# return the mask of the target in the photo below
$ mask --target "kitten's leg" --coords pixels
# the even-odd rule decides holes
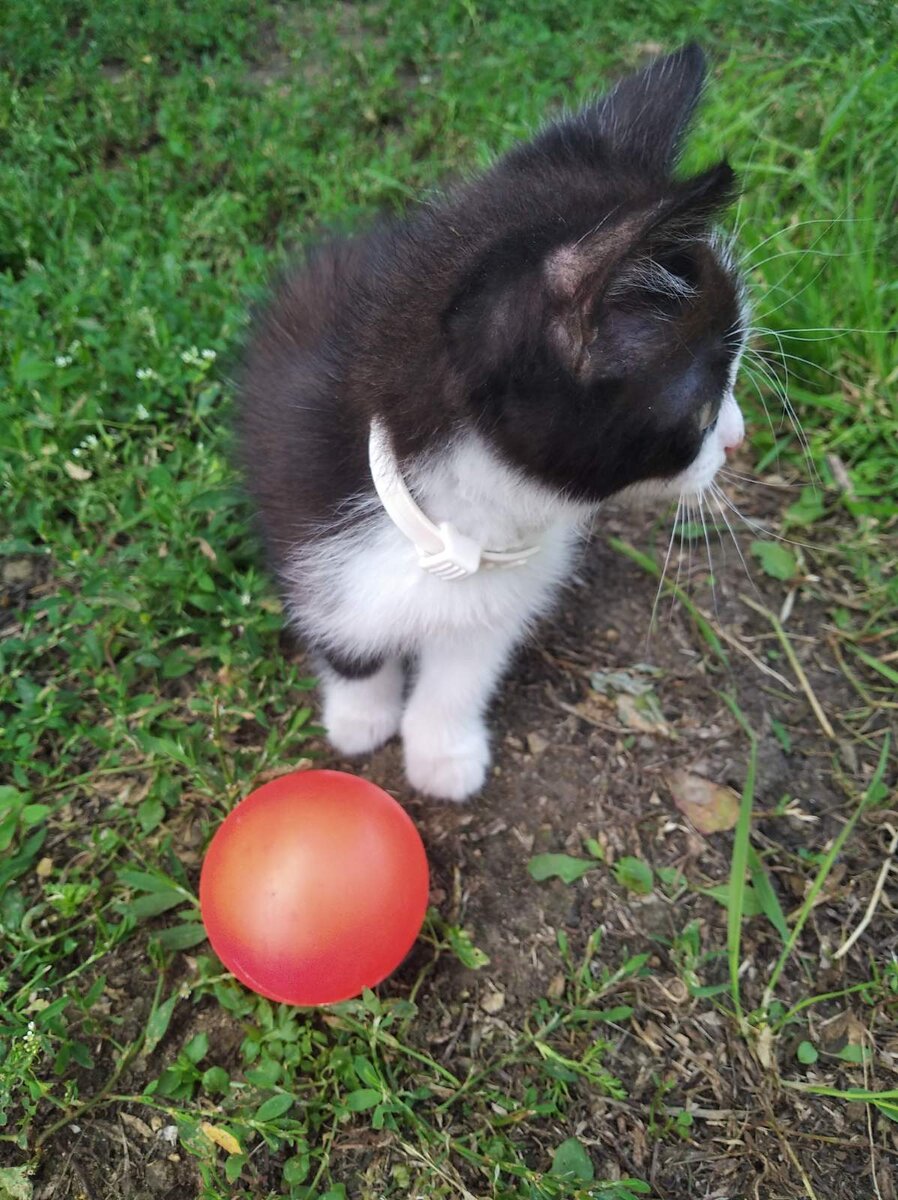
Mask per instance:
[[[447,639],[435,639],[427,643],[420,656],[419,672],[402,720],[406,772],[409,782],[416,788],[437,798],[460,801],[479,790],[483,786],[490,761],[488,734],[484,719],[486,705],[505,668],[519,632],[480,631]]]
[[[340,662],[328,653],[319,670],[319,681],[323,696],[322,720],[331,743],[340,753],[349,756],[361,755],[370,752],[391,738],[399,730],[404,687],[404,674],[400,660],[390,659],[348,664]]]

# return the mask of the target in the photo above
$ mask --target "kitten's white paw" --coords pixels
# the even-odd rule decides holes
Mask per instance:
[[[453,801],[463,801],[480,790],[485,782],[490,760],[490,754],[486,730],[482,726],[464,729],[451,736],[442,732],[424,731],[406,723],[403,728],[406,777],[414,788],[435,798]]]
[[[330,742],[339,753],[349,757],[367,754],[382,745],[398,732],[401,720],[403,679],[398,664],[389,663],[373,677],[361,680],[334,678],[323,680],[324,696],[322,719]]]
[[[394,712],[384,711],[373,713],[363,708],[353,708],[343,705],[337,706],[325,705],[323,720],[331,745],[340,753],[348,757],[364,755],[381,746],[398,732],[401,712],[398,704]]]

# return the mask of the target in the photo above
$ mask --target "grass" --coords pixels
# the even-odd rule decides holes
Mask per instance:
[[[468,1063],[449,1067],[430,1050],[422,998],[450,961],[472,971],[485,965],[454,910],[433,914],[414,969],[398,984],[315,1018],[249,996],[204,951],[195,898],[196,872],[207,838],[252,780],[295,766],[315,736],[306,678],[283,649],[279,605],[264,574],[229,462],[227,386],[248,307],[288,246],[401,204],[449,174],[478,165],[644,52],[697,34],[715,57],[715,76],[689,157],[696,163],[726,149],[746,182],[737,220],[750,271],[759,336],[742,385],[758,472],[798,483],[776,529],[813,547],[758,564],[819,617],[856,707],[829,716],[860,762],[867,806],[885,811],[898,639],[898,443],[895,250],[895,16],[880,3],[558,3],[324,6],[221,0],[190,6],[12,0],[0,31],[0,297],[5,323],[0,355],[0,567],[5,607],[0,613],[0,1197],[62,1161],[68,1131],[118,1111],[177,1144],[179,1184],[205,1196],[398,1196],[598,1197],[626,1200],[655,1191],[644,1178],[596,1180],[583,1097],[602,1096],[606,1113],[636,1112],[619,1055],[634,1036],[631,1015],[658,968],[650,956],[606,950],[598,932],[573,949],[562,934],[552,953],[560,982],[551,995],[521,1006]],[[743,1012],[742,1031],[775,1074],[813,1007],[850,995],[870,1014],[898,994],[894,963],[880,958],[834,993],[818,994],[800,943],[844,837],[811,843],[817,862],[766,844],[748,828],[754,794],[749,767],[728,885],[728,934],[684,922],[669,951],[692,1000],[711,1013]],[[746,880],[774,928],[784,860],[806,886],[774,972],[784,998],[745,996]],[[662,1064],[649,1126],[661,1142],[697,1136],[688,1105],[672,1106]],[[712,673],[728,661],[717,623],[685,596]],[[334,1145],[351,1131],[368,1149],[369,1179],[348,1177]],[[673,895],[693,886],[661,866],[647,886]],[[866,1099],[863,1087],[819,1084],[816,1096]],[[765,664],[789,674],[791,660],[762,643]],[[801,437],[781,409],[781,385],[802,421]],[[627,874],[608,872],[609,886],[628,904]],[[649,554],[617,545],[657,574]],[[871,1101],[892,1112],[894,1089]],[[783,638],[798,631],[780,614]]]

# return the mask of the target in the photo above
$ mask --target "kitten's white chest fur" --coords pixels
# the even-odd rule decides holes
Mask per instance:
[[[545,610],[557,585],[569,571],[572,553],[591,510],[586,506],[563,501],[548,489],[528,481],[496,460],[476,438],[469,436],[436,462],[419,466],[408,479],[422,509],[434,523],[447,520],[484,547],[499,549],[536,544],[540,550],[525,566],[509,570],[482,570],[469,578],[447,582],[427,574],[419,565],[417,551],[377,503],[365,503],[340,531],[302,550],[292,561],[289,574],[298,587],[290,610],[297,625],[318,644],[345,654],[348,648],[361,656],[398,654],[419,648],[434,637],[529,623]]]
[[[525,566],[510,570],[484,570],[456,582],[435,578],[421,569],[416,549],[377,504],[365,503],[341,530],[306,548],[292,558],[287,577],[294,585],[288,602],[296,625],[317,644],[340,654],[383,659],[382,668],[363,680],[349,680],[323,669],[324,721],[332,743],[345,754],[364,754],[402,729],[408,780],[419,789],[445,799],[461,800],[482,786],[490,757],[483,712],[514,648],[535,620],[547,610],[560,583],[568,576],[574,551],[591,509],[564,501],[501,464],[471,435],[436,462],[420,466],[408,479],[422,508],[433,522],[448,520],[483,546],[495,549],[537,544],[540,550]],[[407,699],[402,659],[410,654],[415,658],[415,677]]]

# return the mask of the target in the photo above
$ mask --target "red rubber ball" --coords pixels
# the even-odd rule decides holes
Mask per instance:
[[[411,818],[393,798],[372,783],[343,772],[314,770],[290,773],[255,790],[230,813],[212,839],[200,875],[200,903],[203,921],[213,949],[228,969],[250,989],[273,1000],[303,1006],[330,1004],[351,998],[382,981],[401,963],[420,931],[427,907],[429,878],[424,846]]]

